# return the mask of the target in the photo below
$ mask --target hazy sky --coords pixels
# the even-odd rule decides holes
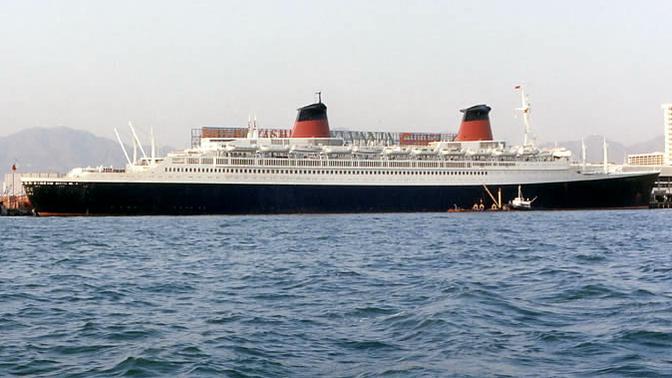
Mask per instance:
[[[261,127],[291,127],[297,107],[310,103],[316,90],[323,90],[332,127],[362,130],[457,131],[461,108],[480,103],[490,104],[494,136],[519,143],[523,129],[513,110],[519,100],[512,87],[521,80],[528,84],[533,108],[532,123],[541,141],[571,140],[592,134],[602,134],[625,143],[638,142],[662,134],[661,102],[672,102],[672,1],[210,1],[52,1],[0,0],[0,136],[35,126],[64,126],[89,130],[100,136],[113,137],[113,127],[124,128],[130,119],[145,131],[153,125],[160,143],[176,146],[188,145],[190,128],[206,125],[245,125],[249,113],[256,113]]]

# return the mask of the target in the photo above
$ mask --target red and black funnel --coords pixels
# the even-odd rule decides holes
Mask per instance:
[[[464,113],[464,115],[455,141],[470,141],[493,140],[493,138],[489,118],[490,107],[486,105],[476,105],[465,109],[459,110]]]
[[[298,109],[298,114],[293,128],[291,134],[291,138],[330,138],[330,132],[327,115],[327,107],[321,101]]]

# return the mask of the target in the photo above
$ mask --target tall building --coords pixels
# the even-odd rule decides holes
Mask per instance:
[[[665,141],[664,145],[665,161],[664,163],[667,165],[672,165],[672,103],[671,103],[661,105],[664,113],[664,137]]]

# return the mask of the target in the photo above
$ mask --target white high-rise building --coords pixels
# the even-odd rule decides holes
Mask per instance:
[[[664,113],[664,137],[665,141],[664,146],[664,155],[665,153],[664,162],[667,165],[672,165],[672,103],[671,103],[661,105]]]

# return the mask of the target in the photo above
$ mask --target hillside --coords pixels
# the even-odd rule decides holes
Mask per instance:
[[[619,164],[624,162],[627,154],[657,152],[663,152],[664,140],[662,135],[644,142],[628,145],[615,141],[607,139],[609,161]],[[587,161],[592,162],[601,162],[603,159],[603,136],[593,135],[585,138]],[[557,145],[571,150],[573,154],[573,159],[577,161],[581,159],[581,140],[558,142]],[[555,143],[546,143],[541,145],[543,147],[550,147],[555,145]]]
[[[102,165],[107,166],[123,167],[126,163],[123,153],[119,145],[115,140],[97,136],[87,131],[73,129],[65,127],[55,128],[35,128],[23,130],[5,137],[0,137],[0,173],[8,172],[15,161],[19,172],[66,172],[75,167],[96,166]]]

